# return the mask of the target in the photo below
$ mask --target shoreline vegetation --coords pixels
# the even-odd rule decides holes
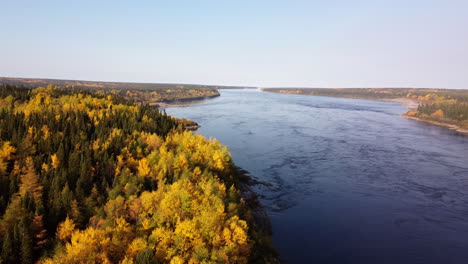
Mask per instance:
[[[457,131],[461,133],[468,133],[468,90],[446,89],[412,88],[263,88],[262,91],[276,93],[306,95],[323,96],[360,99],[382,100],[387,101],[398,102],[408,108],[408,111],[400,116]]]
[[[0,263],[208,263],[281,263],[271,241],[271,225],[265,210],[250,187],[256,183],[246,172],[235,166],[227,148],[214,139],[207,139],[186,130],[196,122],[172,117],[155,107],[130,101],[124,97],[106,90],[57,88],[53,85],[35,88],[4,84],[0,88],[0,247]]]
[[[114,95],[118,95],[128,100],[136,103],[167,107],[167,106],[176,105],[184,101],[199,100],[216,97],[220,95],[217,89],[253,89],[256,87],[229,86],[209,85],[179,84],[157,83],[139,83],[117,82],[84,81],[78,80],[41,79],[24,78],[0,77],[0,84],[22,86],[34,88],[41,87],[46,87],[49,85],[54,85],[57,87],[72,89],[84,89],[96,91],[105,91]]]
[[[422,118],[418,117],[410,116],[407,114],[402,114],[401,116],[409,119],[425,123],[426,124],[428,124],[446,128],[452,130],[454,130],[460,133],[467,134],[468,136],[468,128],[463,128],[458,125],[454,124],[451,124],[447,122],[441,122],[436,119],[437,120],[426,119],[428,118]]]

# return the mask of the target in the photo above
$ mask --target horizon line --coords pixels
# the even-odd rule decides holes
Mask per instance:
[[[16,77],[0,76],[0,79],[16,79],[35,80],[48,81],[46,80],[55,81],[67,81],[95,83],[108,83],[131,84],[138,84],[149,85],[153,84],[172,85],[180,85],[203,86],[228,87],[257,88],[255,89],[426,89],[463,90],[468,88],[455,88],[425,87],[403,86],[399,87],[379,86],[359,86],[337,87],[320,87],[288,86],[269,86],[241,85],[210,84],[192,83],[163,82],[150,82],[128,81],[115,81],[93,80],[77,79],[73,79],[42,77],[37,78],[33,77]]]

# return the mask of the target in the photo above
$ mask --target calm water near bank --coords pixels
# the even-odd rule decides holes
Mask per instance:
[[[221,90],[221,97],[185,107],[166,108],[168,114],[193,120],[203,126],[197,131],[208,137],[213,137],[229,147],[236,164],[250,172],[255,179],[271,183],[254,187],[268,210],[273,224],[274,242],[282,257],[290,263],[468,263],[468,138],[456,132],[399,117],[407,109],[397,103],[380,101],[266,93],[255,90]]]

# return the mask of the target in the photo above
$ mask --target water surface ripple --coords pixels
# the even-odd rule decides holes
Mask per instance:
[[[194,120],[202,126],[198,131],[203,135],[216,138],[229,147],[236,164],[250,172],[256,179],[272,183],[268,186],[258,185],[256,189],[268,209],[273,224],[274,242],[280,253],[289,263],[468,263],[468,138],[449,130],[406,119],[398,116],[407,110],[398,103],[379,101],[266,93],[250,90],[223,90],[220,97],[186,107],[167,108],[169,114]]]

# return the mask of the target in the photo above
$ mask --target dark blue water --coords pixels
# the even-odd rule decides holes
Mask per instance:
[[[273,224],[274,242],[282,257],[290,263],[468,263],[468,138],[449,130],[406,119],[399,116],[407,110],[397,103],[379,101],[266,93],[250,90],[223,90],[220,97],[190,106],[166,109],[169,114],[194,120],[202,126],[198,132],[208,137],[214,137],[229,147],[236,164],[250,172],[258,180],[272,183],[267,186],[260,185],[256,188],[268,210]]]

